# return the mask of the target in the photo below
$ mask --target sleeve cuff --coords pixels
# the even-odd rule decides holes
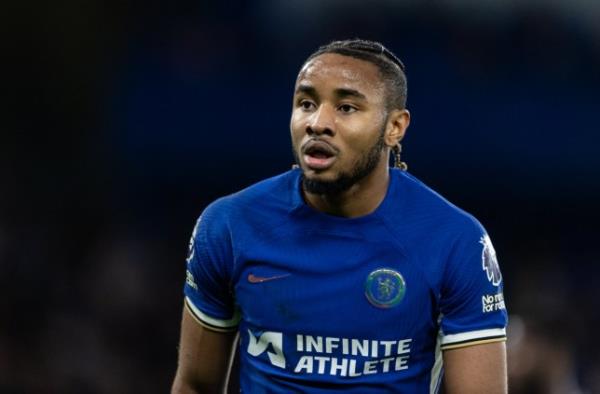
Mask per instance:
[[[480,344],[504,341],[506,340],[506,328],[492,328],[494,329],[489,329],[453,334],[443,335],[440,348],[446,350],[476,345]]]
[[[224,332],[229,332],[236,331],[241,317],[238,310],[235,311],[233,317],[228,320],[217,319],[209,316],[204,313],[194,305],[190,298],[186,296],[185,299],[185,304],[186,308],[195,320],[201,325],[208,329],[213,331]]]

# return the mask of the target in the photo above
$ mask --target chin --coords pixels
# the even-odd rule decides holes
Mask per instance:
[[[303,186],[305,191],[314,194],[324,194],[335,195],[346,191],[354,185],[355,181],[354,179],[335,173],[331,172],[327,174],[316,174],[309,170],[309,174],[303,173]]]
[[[303,167],[302,170],[304,178],[311,181],[320,182],[335,182],[339,178],[339,174],[338,174],[330,169],[324,170],[322,171],[318,171]]]

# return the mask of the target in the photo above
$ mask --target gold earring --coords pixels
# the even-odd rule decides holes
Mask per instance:
[[[397,145],[392,148],[393,149],[394,157],[394,166],[399,169],[403,171],[407,171],[408,167],[406,163],[402,161],[401,160],[401,155],[402,147],[400,143],[397,144]]]

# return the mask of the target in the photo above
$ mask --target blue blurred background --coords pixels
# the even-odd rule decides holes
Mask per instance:
[[[288,126],[294,78],[303,60],[320,45],[335,39],[360,37],[382,41],[405,62],[409,83],[408,107],[413,115],[402,155],[412,173],[482,221],[492,236],[504,272],[507,303],[511,317],[509,352],[512,393],[600,393],[600,350],[594,336],[600,321],[598,202],[600,198],[600,127],[600,2],[580,0],[442,1],[273,0],[205,2],[63,0],[41,4],[11,2],[2,13],[4,48],[3,93],[9,104],[2,109],[0,163],[0,393],[162,393],[168,391],[175,370],[187,243],[196,218],[211,200],[288,169],[292,163]]]

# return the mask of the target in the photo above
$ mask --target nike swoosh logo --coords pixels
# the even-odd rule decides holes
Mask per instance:
[[[268,277],[263,277],[257,276],[251,273],[252,274],[249,274],[247,278],[248,282],[253,283],[261,283],[273,280],[284,278],[289,276],[292,274],[286,274]]]

